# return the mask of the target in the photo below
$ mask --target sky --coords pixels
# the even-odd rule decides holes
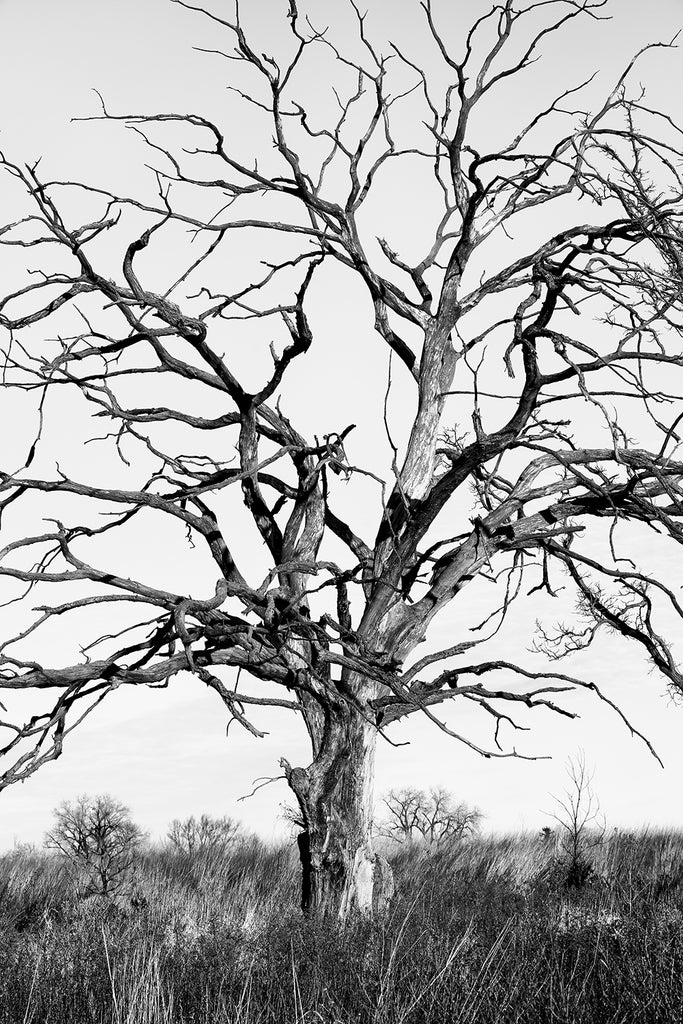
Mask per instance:
[[[17,161],[41,159],[51,175],[118,183],[131,190],[140,184],[139,149],[115,126],[69,120],[98,113],[97,88],[112,111],[206,110],[214,117],[229,109],[225,62],[193,51],[191,46],[211,44],[210,34],[197,16],[163,0],[118,0],[114,17],[107,5],[79,0],[0,0],[0,149]],[[55,805],[84,793],[108,792],[129,806],[136,821],[154,837],[161,837],[171,819],[204,812],[235,817],[267,839],[285,833],[280,805],[288,800],[287,785],[277,779],[241,800],[268,778],[279,776],[278,758],[307,764],[304,732],[292,718],[269,712],[258,723],[269,732],[261,741],[232,726],[228,736],[222,708],[190,679],[178,678],[167,691],[119,693],[72,736],[63,757],[26,782],[0,793],[0,849],[19,841],[40,841]],[[581,719],[571,722],[538,712],[533,731],[522,738],[525,752],[553,757],[536,761],[484,760],[414,716],[394,730],[395,747],[380,741],[376,775],[378,797],[390,788],[440,785],[483,811],[485,828],[499,831],[542,828],[564,789],[567,758],[583,751],[609,827],[683,826],[678,787],[683,770],[683,708],[672,705],[663,683],[631,647],[606,639],[578,658],[575,669],[596,680],[653,743],[665,764],[663,770],[608,708],[582,695],[571,702]],[[597,68],[601,84],[612,82],[632,53],[648,41],[669,40],[683,24],[683,5],[677,0],[611,0],[612,20],[568,36],[539,68],[533,88],[580,81]],[[302,398],[296,414],[315,423],[322,416],[335,428],[344,421],[346,396],[354,390],[358,413],[385,387],[386,364],[367,346],[361,380],[353,360],[334,369],[334,387],[323,390],[319,402],[310,402],[310,383],[330,375],[323,357],[313,357],[298,382]],[[683,121],[680,50],[646,56],[636,78],[647,86],[649,100]],[[410,0],[369,0],[369,25],[391,26],[396,38],[410,39],[417,5]],[[243,7],[268,44],[286,4],[273,0],[244,1]],[[0,422],[9,452],[31,425],[16,422],[29,413],[11,396],[0,411]],[[423,221],[419,205],[387,193],[387,205],[401,200],[400,232],[406,245],[418,244]],[[520,639],[534,636],[534,615],[533,608],[496,639],[499,657],[518,651]],[[47,439],[44,458],[53,457],[84,426],[75,407],[62,417],[60,431]],[[137,565],[146,559],[164,576],[164,539],[140,537],[129,558]],[[500,129],[526,99],[512,89],[490,112],[490,132]],[[484,584],[471,593],[469,613],[483,617],[489,608]],[[341,5],[323,0],[314,5],[317,18],[335,20]],[[667,553],[645,552],[655,572],[671,573]],[[392,403],[392,427],[401,439],[401,382]],[[109,472],[85,449],[82,462],[92,474]],[[456,623],[440,622],[435,640],[446,644]],[[68,641],[54,630],[44,641],[50,652]],[[476,1],[459,6],[461,16],[479,13],[483,6]],[[314,315],[323,323],[325,293],[320,293]],[[342,327],[328,326],[332,341],[344,342]],[[236,145],[249,138],[250,125],[242,123]],[[448,12],[455,5],[435,0],[434,9]],[[349,292],[346,302],[362,304],[362,296]],[[456,20],[449,27],[455,38],[463,26]],[[12,205],[0,190],[0,207]],[[3,631],[15,622],[7,611]],[[236,250],[234,272],[238,273],[241,254]],[[462,711],[457,725],[471,725]]]

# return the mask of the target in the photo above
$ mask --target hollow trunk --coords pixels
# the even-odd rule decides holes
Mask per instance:
[[[285,767],[288,781],[298,800],[305,827],[298,840],[302,869],[302,909],[312,916],[332,915],[343,919],[355,912],[374,915],[385,907],[393,892],[393,881],[390,867],[385,859],[377,855],[373,847],[372,826],[376,730],[354,712],[328,720],[319,753],[307,769]]]

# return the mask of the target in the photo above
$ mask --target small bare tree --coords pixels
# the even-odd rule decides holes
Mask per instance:
[[[198,818],[191,816],[183,820],[175,819],[171,822],[167,835],[170,844],[178,851],[186,854],[214,852],[223,850],[235,843],[239,836],[241,829],[240,823],[229,817],[213,817],[207,814],[203,814]]]
[[[391,790],[383,800],[389,817],[378,830],[381,834],[400,841],[422,840],[431,845],[463,839],[477,831],[482,817],[481,811],[464,803],[456,803],[452,795],[443,787],[432,788],[428,792],[411,786],[398,790]]]
[[[384,800],[388,814],[388,819],[379,827],[379,833],[402,842],[411,841],[416,835],[421,806],[424,800],[424,791],[414,787],[405,787],[399,790],[390,790]]]
[[[135,859],[144,838],[144,832],[131,820],[129,809],[108,795],[92,797],[83,794],[74,803],[64,802],[54,811],[54,825],[45,837],[45,846],[58,852],[81,870],[85,879],[84,894],[110,897],[121,894],[127,886]]]
[[[566,867],[566,882],[569,887],[582,887],[593,871],[591,852],[602,844],[606,827],[605,818],[601,811],[599,801],[593,789],[594,773],[587,768],[584,752],[579,752],[576,758],[569,758],[567,765],[569,784],[563,796],[554,798],[558,810],[551,815],[559,827],[559,845]]]

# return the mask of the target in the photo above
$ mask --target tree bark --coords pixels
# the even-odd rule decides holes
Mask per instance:
[[[390,866],[374,849],[372,830],[376,729],[355,712],[349,712],[341,718],[337,715],[328,718],[318,754],[308,769],[292,768],[283,761],[288,782],[297,798],[305,826],[297,840],[302,868],[302,910],[312,916],[332,916],[343,919],[355,913],[373,915],[382,911],[393,894],[393,880]]]

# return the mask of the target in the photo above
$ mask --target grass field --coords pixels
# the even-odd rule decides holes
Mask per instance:
[[[153,849],[142,856],[127,896],[115,902],[78,898],[79,880],[53,856],[20,849],[0,859],[0,1024],[111,1022],[118,1024],[322,1024],[438,1022],[582,1022],[586,1024],[683,1021],[683,835],[655,833],[636,835],[614,834],[593,852],[594,871],[581,889],[566,888],[566,872],[553,845],[535,836],[480,838],[432,852],[404,846],[392,856],[398,891],[389,912],[378,922],[353,921],[343,929],[306,922],[297,909],[298,870],[293,851],[248,841],[222,857],[186,856]]]

